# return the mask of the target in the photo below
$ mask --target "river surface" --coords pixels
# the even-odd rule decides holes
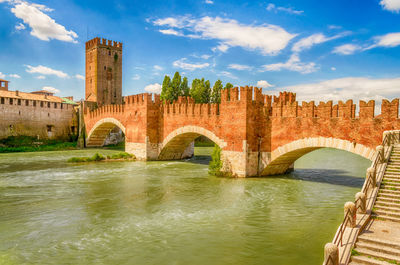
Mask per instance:
[[[299,159],[295,164],[296,170],[291,174],[266,178],[232,179],[212,177],[207,174],[210,148],[196,148],[196,157],[187,161],[151,162],[105,162],[81,164],[66,163],[67,159],[74,156],[88,156],[94,154],[96,150],[0,154],[0,264],[103,264],[206,265],[266,265],[303,265],[322,264],[324,244],[331,240],[343,217],[343,203],[354,199],[355,194],[362,186],[366,168],[371,164],[368,160],[346,152],[330,149],[317,150]],[[105,155],[116,151],[99,150]]]

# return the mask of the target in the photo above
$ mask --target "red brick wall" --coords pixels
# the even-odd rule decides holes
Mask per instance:
[[[240,89],[236,88],[222,91],[221,104],[194,104],[192,99],[181,98],[172,104],[160,103],[159,95],[143,94],[125,97],[125,105],[104,106],[91,112],[87,111],[85,119],[87,133],[98,120],[108,117],[113,117],[120,121],[126,128],[126,137],[129,142],[144,143],[147,135],[151,143],[161,143],[173,131],[187,125],[202,127],[212,132],[228,144],[223,150],[236,151],[243,151],[243,140],[247,141],[249,151],[271,152],[278,147],[299,139],[318,136],[335,138],[352,141],[374,148],[381,143],[383,130],[400,129],[400,121],[398,117],[399,99],[391,101],[384,100],[382,104],[382,114],[374,117],[375,101],[364,102],[360,100],[360,111],[356,114],[356,106],[351,99],[345,103],[341,101],[334,105],[332,101],[320,102],[317,106],[313,101],[300,104],[296,101],[296,94],[283,92],[272,101],[272,96],[262,95],[261,89],[244,87]]]

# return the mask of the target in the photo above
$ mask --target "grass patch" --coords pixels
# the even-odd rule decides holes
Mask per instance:
[[[351,256],[360,256],[361,255],[357,250],[353,249],[351,251]]]
[[[37,140],[37,137],[25,136],[11,136],[0,140],[0,153],[23,152],[49,151],[70,150],[77,149],[77,143],[73,141],[65,141],[50,139]]]
[[[106,159],[107,158],[98,153],[96,153],[91,157],[73,157],[69,159],[68,158],[68,162],[72,162],[76,163],[83,162],[89,162],[102,161]]]
[[[90,162],[106,161],[115,160],[130,160],[135,159],[137,158],[133,155],[125,152],[121,152],[121,153],[114,154],[106,157],[99,153],[95,153],[92,157],[73,157],[69,159],[68,160],[67,162],[75,163]]]
[[[107,145],[103,147],[103,148],[111,150],[123,150],[121,151],[125,150],[125,142],[123,141],[117,144]]]
[[[126,152],[122,152],[120,153],[114,154],[110,156],[107,156],[108,159],[115,159],[113,160],[122,159],[126,159],[135,158],[135,156]]]

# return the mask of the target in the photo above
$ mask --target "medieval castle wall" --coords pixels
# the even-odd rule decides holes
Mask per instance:
[[[0,96],[0,138],[5,138],[9,136],[15,136],[20,135],[37,137],[40,139],[46,138],[67,139],[78,132],[76,111],[74,105],[63,103],[62,99],[54,96],[37,95],[15,91],[1,91]]]

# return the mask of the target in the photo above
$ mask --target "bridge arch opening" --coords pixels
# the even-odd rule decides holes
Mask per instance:
[[[227,144],[212,132],[208,130],[201,127],[195,126],[184,126],[172,132],[166,137],[161,145],[160,151],[158,159],[161,160],[176,160],[188,158],[194,156],[194,140],[200,137],[204,137],[208,139],[215,144],[222,148]]]
[[[106,119],[99,120],[93,127],[88,134],[86,141],[86,145],[89,147],[101,147],[107,144],[112,144],[120,141],[118,138],[123,140],[125,136],[126,129],[124,125],[116,119],[112,118],[104,118]],[[116,138],[118,139],[112,139]]]
[[[323,148],[330,148],[347,151],[361,156],[367,159],[372,160],[375,155],[375,150],[366,146],[348,141],[334,138],[316,137],[318,138],[311,138],[301,139],[290,143],[275,149],[271,154],[270,162],[267,165],[263,170],[261,175],[274,175],[283,174],[293,169],[294,167],[294,162],[301,157],[313,151]]]

